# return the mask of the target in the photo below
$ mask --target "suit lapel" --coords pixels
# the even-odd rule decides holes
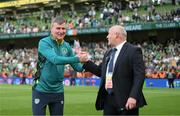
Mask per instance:
[[[121,62],[122,60],[120,59],[122,59],[125,52],[128,46],[128,45],[127,41],[123,46],[120,52],[116,61],[114,69],[114,73],[113,73],[114,75],[116,71],[118,66]]]
[[[107,65],[110,59],[109,53],[110,55],[110,50],[105,54],[104,58],[105,56],[104,62],[103,60],[104,63],[102,69],[103,69],[102,73],[102,77],[106,78],[105,77],[106,73]]]

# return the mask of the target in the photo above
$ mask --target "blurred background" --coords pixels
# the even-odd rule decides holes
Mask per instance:
[[[180,0],[106,0],[1,0],[0,5],[0,72],[0,83],[23,84],[31,84],[32,79],[25,79],[28,78],[32,78],[36,70],[37,56],[37,45],[39,40],[44,37],[49,35],[51,19],[56,16],[60,15],[66,18],[68,23],[68,29],[66,39],[76,51],[80,47],[82,51],[86,51],[90,53],[92,60],[98,64],[102,59],[104,53],[107,49],[107,40],[106,38],[109,27],[116,24],[124,25],[128,33],[128,41],[135,44],[143,49],[145,63],[146,65],[146,77],[149,78],[164,79],[168,77],[168,73],[172,72],[176,74],[174,78],[180,78],[180,68],[179,64],[180,60],[179,56],[180,52],[179,42],[180,38]],[[99,78],[89,73],[76,73],[71,70],[71,67],[67,66],[64,77],[93,78]],[[167,84],[163,85],[158,85],[154,82],[148,82],[148,86],[168,86]],[[180,85],[179,81],[175,83],[178,88]],[[98,80],[93,80],[94,84],[98,84]],[[77,84],[81,84],[79,80],[77,80]],[[166,81],[159,81],[163,83]],[[90,79],[85,81],[91,81]]]
[[[37,56],[37,49],[38,41],[44,37],[50,35],[50,24],[53,17],[60,15],[66,18],[68,25],[67,34],[65,40],[69,42],[75,51],[80,50],[89,52],[91,58],[97,65],[101,62],[103,55],[108,48],[106,38],[109,27],[116,24],[125,26],[128,33],[128,40],[129,42],[142,48],[146,69],[146,78],[144,86],[146,96],[154,96],[152,93],[156,93],[160,95],[164,93],[169,96],[171,92],[171,97],[164,100],[168,101],[174,100],[174,102],[167,102],[167,104],[163,104],[169,108],[165,111],[161,110],[163,105],[158,107],[154,104],[159,103],[157,98],[151,101],[151,97],[149,98],[152,104],[153,109],[146,109],[141,112],[145,115],[150,114],[158,114],[167,115],[169,114],[180,115],[180,112],[175,108],[180,102],[177,98],[180,97],[180,90],[177,88],[180,88],[180,0],[0,0],[0,115],[13,114],[17,115],[24,114],[31,115],[31,107],[30,98],[31,94],[30,90],[34,74],[36,72]],[[91,107],[94,113],[91,115],[97,115],[94,106],[97,88],[100,82],[100,78],[88,72],[80,73],[73,71],[71,67],[67,64],[64,76],[64,83],[68,92],[75,88],[79,91],[90,91],[92,99]],[[18,92],[17,96],[22,95],[19,90],[24,90],[23,88],[29,92],[28,94],[24,93],[28,100],[27,114],[18,109],[19,113],[14,109],[17,104],[13,103],[12,108],[9,112],[8,108],[9,106],[6,101],[12,97],[10,91]],[[69,116],[73,113],[67,109],[72,106],[74,105],[69,105],[65,111]],[[155,108],[163,112],[154,112]],[[25,107],[22,103],[19,107]],[[160,99],[165,97],[158,96]],[[88,88],[92,88],[93,92]],[[74,99],[80,98],[76,96]],[[82,113],[77,112],[77,115]],[[19,100],[23,100],[20,97]],[[87,99],[83,101],[89,101]]]

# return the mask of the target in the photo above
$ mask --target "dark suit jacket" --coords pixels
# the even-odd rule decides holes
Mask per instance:
[[[113,83],[113,90],[115,97],[116,102],[117,104],[117,108],[124,108],[128,98],[131,97],[135,98],[137,101],[137,108],[141,107],[147,104],[143,94],[142,91],[145,75],[145,69],[144,65],[142,52],[140,48],[134,46],[127,42],[123,45],[123,46],[119,54],[115,65],[112,79]],[[105,89],[105,80],[107,64],[109,59],[109,51],[107,51],[104,56],[102,63],[100,65],[96,65],[92,62],[90,61],[86,62],[83,66],[85,70],[89,71],[98,76],[102,78],[96,101],[96,109],[101,111],[104,107],[105,98],[107,94],[107,92]]]

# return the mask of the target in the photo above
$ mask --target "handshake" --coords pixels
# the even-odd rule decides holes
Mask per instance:
[[[89,59],[89,54],[86,52],[79,52],[77,55],[77,56],[79,59],[81,63],[83,63],[87,62],[90,58]]]

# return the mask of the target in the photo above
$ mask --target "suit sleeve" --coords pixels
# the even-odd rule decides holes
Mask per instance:
[[[135,51],[133,51],[132,58],[133,74],[133,83],[132,88],[130,93],[130,97],[132,97],[136,99],[138,99],[138,98],[142,92],[143,85],[145,76],[145,68],[143,59],[142,50],[139,48],[135,48]]]
[[[86,61],[88,62],[84,63],[83,67],[85,70],[90,72],[94,74],[99,77],[101,77],[101,70],[102,64],[98,65],[97,65],[91,61]]]
[[[39,43],[38,52],[39,52],[48,60],[52,63],[57,65],[61,65],[73,63],[78,63],[80,62],[78,57],[73,56],[69,57],[62,56],[58,56],[49,44],[49,43],[43,40],[42,39]]]

